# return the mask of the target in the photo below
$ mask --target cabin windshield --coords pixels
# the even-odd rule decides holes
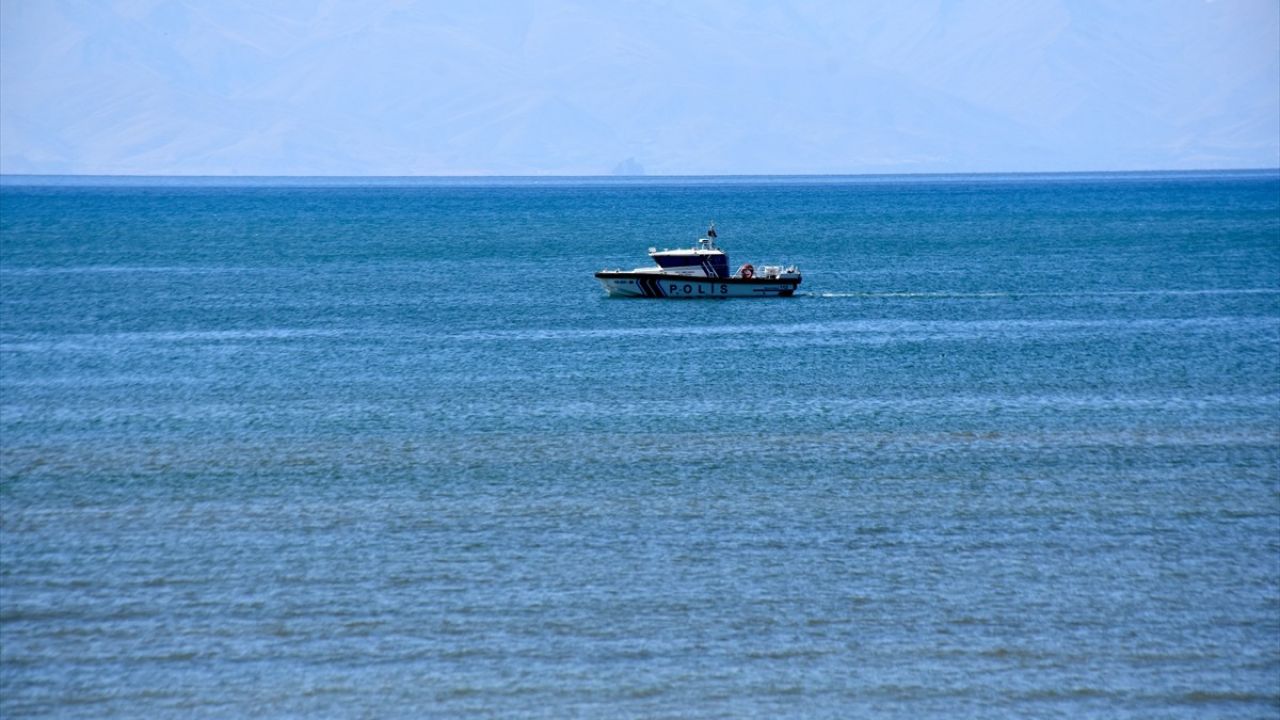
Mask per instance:
[[[729,264],[727,255],[719,251],[710,252],[702,251],[695,252],[685,251],[664,253],[656,253],[652,256],[656,263],[664,269],[679,270],[688,270],[701,269],[706,277],[729,277]]]

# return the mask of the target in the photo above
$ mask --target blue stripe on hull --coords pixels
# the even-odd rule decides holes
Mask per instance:
[[[664,297],[665,295],[656,278],[637,278],[637,284],[645,297]]]

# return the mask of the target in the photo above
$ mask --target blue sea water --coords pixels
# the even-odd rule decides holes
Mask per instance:
[[[942,177],[406,180],[6,178],[0,186],[0,717],[1183,718],[1280,718],[1280,172]],[[645,248],[690,244],[713,219],[733,262],[799,263],[806,281],[791,300],[672,301],[606,299],[591,272],[645,264]]]

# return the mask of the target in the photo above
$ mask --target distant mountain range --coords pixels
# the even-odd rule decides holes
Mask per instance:
[[[3,3],[0,22],[0,173],[321,175],[544,174],[743,174],[1168,169],[1280,166],[1280,13],[1274,0],[1146,4],[1040,1],[845,3],[790,8],[725,1],[688,3],[492,2],[436,7],[380,0],[363,3],[247,3],[159,0],[113,3]]]

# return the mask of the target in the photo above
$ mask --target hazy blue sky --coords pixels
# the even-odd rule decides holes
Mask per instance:
[[[0,0],[0,173],[420,175],[459,174],[718,174],[936,172],[1280,167],[1280,3],[1276,0],[871,0],[638,2],[590,0],[412,2],[401,0]]]

